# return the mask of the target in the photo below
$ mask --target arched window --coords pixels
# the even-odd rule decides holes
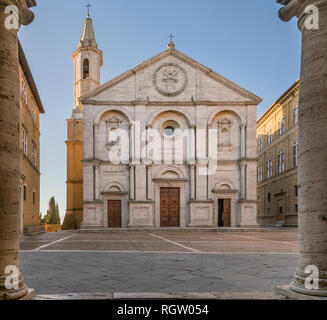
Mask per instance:
[[[89,79],[89,60],[87,59],[85,59],[83,63],[83,79]]]

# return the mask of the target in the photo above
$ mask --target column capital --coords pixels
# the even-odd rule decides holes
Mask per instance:
[[[35,0],[0,0],[0,5],[8,6],[12,5],[17,7],[18,8],[19,20],[19,28],[21,25],[28,25],[32,23],[34,19],[34,13],[28,8],[36,6],[36,4]]]
[[[298,17],[298,28],[303,31],[307,20],[309,19],[311,24],[312,17],[315,13],[314,10],[319,16],[319,9],[327,5],[327,1],[325,0],[277,0],[277,2],[283,5],[278,14],[280,19],[285,22],[289,21],[294,17]],[[319,17],[318,15],[318,20],[320,20]],[[316,6],[316,11],[315,9]]]
[[[278,3],[284,6],[279,10],[278,14],[280,19],[285,22],[289,21],[290,20],[294,17],[299,17],[301,13],[302,13],[305,6],[306,0],[277,0],[277,4]]]

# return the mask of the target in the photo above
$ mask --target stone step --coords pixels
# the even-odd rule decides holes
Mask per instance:
[[[275,227],[281,227],[285,226],[285,221],[277,221],[275,225]]]
[[[78,293],[56,294],[53,295],[49,294],[42,295],[42,294],[36,296],[35,300],[283,300],[288,298],[273,292],[205,292],[201,293],[193,292],[169,293],[159,292],[119,293],[113,292],[115,293]]]
[[[220,228],[215,228],[106,228],[92,229],[84,228],[76,230],[79,233],[110,233],[133,232],[211,232],[224,233],[229,232],[233,233],[238,232],[276,232],[297,231],[297,227],[285,227],[281,228],[277,227],[252,228],[228,228],[224,227]]]

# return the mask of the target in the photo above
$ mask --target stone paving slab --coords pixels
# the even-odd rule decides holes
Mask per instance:
[[[238,292],[234,292],[230,293],[226,292],[194,293],[193,292],[175,293],[162,293],[158,292],[142,293],[127,293],[96,293],[92,294],[86,293],[80,293],[49,295],[37,295],[34,300],[198,300],[196,301],[203,300],[286,300],[286,298],[272,292],[257,293],[249,292],[242,293]]]
[[[176,232],[171,230],[163,232],[101,232],[94,233],[62,232],[24,237],[21,242],[20,264],[27,285],[43,295],[62,295],[78,293],[96,294],[101,293],[149,293],[153,292],[169,294],[188,292],[206,294],[210,292],[217,292],[226,297],[227,293],[248,294],[255,295],[259,293],[271,292],[274,288],[291,282],[297,263],[297,232],[225,232],[221,233],[211,232]]]
[[[269,243],[268,246],[266,242],[252,241],[231,241],[227,242],[223,241],[219,242],[199,242],[193,241],[195,242],[188,242],[187,246],[202,252],[218,252],[216,253],[223,252],[227,253],[236,252],[243,252],[254,253],[252,252],[261,253],[297,253],[298,249],[297,246],[291,246],[286,244],[276,243]]]
[[[28,286],[35,289],[38,294],[58,294],[86,292],[90,293],[109,292],[162,292],[166,293],[183,292],[198,292],[202,293],[213,292],[272,292],[276,286],[290,283],[297,265],[297,255],[245,254],[208,254],[186,253],[136,253],[88,252],[56,252],[31,251],[20,253],[21,270]]]
[[[288,232],[297,232],[297,227],[264,227],[252,228],[230,227],[216,227],[212,228],[208,227],[202,228],[201,227],[193,228],[185,227],[187,228],[180,227],[176,228],[159,228],[161,229],[155,228],[111,228],[93,229],[87,228],[89,229],[80,229],[76,232],[83,233],[119,233],[124,232],[128,233],[133,232],[137,233],[138,232],[155,232],[159,231],[163,233],[168,232],[172,232],[172,231],[177,233],[182,232],[189,232],[194,233],[203,232],[226,233],[259,232],[259,233],[266,232],[264,233],[271,232],[281,232],[279,233]]]
[[[151,242],[136,241],[122,242],[118,241],[114,242],[92,241],[86,242],[72,241],[63,242],[57,243],[53,245],[48,246],[45,250],[72,250],[89,251],[87,250],[96,251],[133,251],[160,251],[164,252],[168,251],[173,252],[187,252],[187,250],[175,245],[170,244],[168,243],[155,241]]]
[[[21,242],[21,250],[36,250],[95,251],[123,251],[128,252],[132,251],[139,252],[186,252],[223,253],[251,252],[256,253],[298,253],[297,233],[293,231],[288,232],[271,232],[265,233],[251,232],[235,233],[231,232],[219,233],[198,231],[194,233],[192,232],[181,231],[177,232],[173,231],[165,232],[158,231],[154,232],[144,232],[116,232],[112,233],[108,232],[86,233],[59,232],[54,234],[45,234],[32,237],[24,237]]]

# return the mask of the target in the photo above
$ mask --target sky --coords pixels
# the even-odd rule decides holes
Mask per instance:
[[[159,53],[165,50],[169,41],[168,37],[171,32],[175,35],[174,41],[177,49],[263,99],[258,109],[258,118],[299,78],[300,66],[301,37],[294,18],[290,23],[281,22],[278,17],[279,6],[275,0],[167,0],[163,1],[153,0],[89,0],[92,6],[90,13],[95,30],[97,43],[104,56],[104,64],[101,71],[101,80],[102,84]],[[35,19],[31,25],[22,27],[19,36],[37,85],[46,112],[41,118],[41,212],[45,215],[49,200],[53,195],[60,206],[60,214],[63,220],[66,207],[66,119],[70,118],[73,106],[73,66],[71,55],[78,45],[87,11],[87,0],[37,0],[37,7],[33,8]]]

